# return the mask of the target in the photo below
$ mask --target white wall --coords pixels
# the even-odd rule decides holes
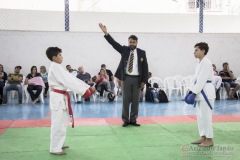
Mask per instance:
[[[102,63],[106,64],[108,68],[115,72],[121,56],[108,44],[104,38],[102,33],[59,32],[30,32],[8,31],[0,31],[0,62],[8,73],[13,71],[13,69],[16,65],[20,65],[23,67],[22,72],[25,75],[29,73],[32,65],[39,67],[42,65],[49,67],[50,63],[45,54],[47,47],[52,46],[62,47],[64,60],[63,64],[64,68],[69,63],[74,69],[81,65],[85,67],[85,70],[89,72],[93,75],[97,73]],[[157,33],[136,33],[139,39],[138,47],[146,51],[150,70],[154,76],[158,76],[162,78],[178,74],[185,75],[189,75],[194,73],[194,69],[197,62],[193,55],[194,48],[192,47],[198,42],[208,42],[210,49],[208,57],[216,64],[218,69],[220,69],[223,62],[229,62],[231,70],[234,72],[236,77],[240,77],[240,34],[179,34]],[[113,33],[111,34],[119,43],[127,45],[127,39],[130,33]]]
[[[198,33],[199,29],[198,28],[198,14],[184,14],[144,13],[115,13],[93,12],[70,12],[70,31],[83,32],[99,32],[98,23],[102,22],[108,26],[111,32],[128,32],[151,33]],[[64,12],[58,11],[40,11],[22,10],[18,10],[0,9],[0,30],[15,30],[38,31],[65,31],[64,18]],[[204,33],[240,33],[240,16],[207,15],[205,15],[204,20]]]

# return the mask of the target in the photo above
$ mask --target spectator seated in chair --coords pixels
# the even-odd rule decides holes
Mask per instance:
[[[45,86],[40,73],[37,72],[37,68],[36,66],[32,66],[31,69],[31,73],[28,74],[25,81],[25,84],[28,85],[27,90],[29,93],[33,104],[35,104],[38,100],[38,98],[42,91],[43,87],[45,87]],[[37,90],[35,94],[33,91],[33,90]],[[41,82],[38,82],[39,81]],[[39,83],[36,83],[37,82]]]
[[[78,69],[78,71],[77,78],[83,81],[89,85],[92,86],[94,85],[92,81],[91,76],[89,73],[84,71],[84,67],[82,66],[81,65]],[[90,98],[85,98],[84,101],[90,101]]]
[[[45,66],[41,66],[40,69],[40,73],[42,77],[44,84],[45,84],[44,97],[47,97],[47,93],[49,89],[48,80],[48,74],[46,70],[46,67]]]
[[[21,72],[20,71],[22,67],[20,66],[16,66],[14,72],[15,73],[10,73],[8,76],[6,85],[4,86],[3,93],[3,100],[2,105],[7,105],[7,99],[8,101],[7,93],[8,91],[15,90],[18,92],[18,100],[19,104],[22,104],[22,98],[23,94],[22,96],[23,91],[22,84],[21,84],[23,79],[23,75],[19,73]]]
[[[226,61],[224,64],[223,62],[223,70],[219,72],[219,74],[222,78],[222,80],[223,84],[226,89],[227,95],[229,100],[234,99],[235,99],[234,94],[240,89],[240,85],[239,84],[234,82],[234,75],[232,71],[230,70],[229,65]],[[233,90],[230,95],[230,89],[233,88]]]
[[[70,72],[68,73],[77,72],[77,70],[76,69],[72,69],[71,65],[66,65],[66,69]]]
[[[114,92],[115,85],[114,80],[114,76],[112,72],[110,71],[112,70],[106,69],[106,65],[104,64],[102,64],[101,67],[101,69],[105,69],[107,74],[108,75],[111,88],[111,91]],[[100,75],[100,72],[99,73]]]
[[[3,65],[0,64],[0,104],[2,104],[3,96],[3,89],[5,85],[7,79],[7,75],[5,71],[4,73],[4,69]]]
[[[110,92],[112,93],[110,84],[108,75],[107,74],[105,69],[101,69],[100,72],[100,76],[99,74],[94,82],[95,82],[98,84],[94,87],[96,87],[96,89],[100,94],[100,100],[101,102],[105,102],[104,97],[103,98],[104,91],[106,91],[110,93]],[[94,77],[93,80],[95,79]]]

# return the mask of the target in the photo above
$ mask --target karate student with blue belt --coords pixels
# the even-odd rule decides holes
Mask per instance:
[[[201,42],[202,43],[197,43],[195,46],[194,56],[200,60],[196,68],[194,76],[194,81],[193,79],[194,84],[189,93],[185,98],[185,102],[189,104],[193,104],[195,108],[196,106],[197,112],[197,118],[199,133],[201,138],[198,140],[194,142],[191,143],[193,144],[197,144],[201,147],[204,147],[213,146],[213,138],[212,117],[212,109],[214,106],[214,102],[216,97],[215,93],[215,89],[212,83],[211,83],[214,77],[214,75],[211,62],[206,56],[208,52],[209,48],[207,43]]]

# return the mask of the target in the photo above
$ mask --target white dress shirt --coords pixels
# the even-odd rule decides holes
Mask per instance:
[[[138,60],[137,49],[134,49],[133,54],[134,54],[133,65],[133,69],[131,73],[128,72],[130,58],[131,56],[131,50],[130,53],[127,65],[126,70],[126,74],[129,75],[139,75],[138,66]]]

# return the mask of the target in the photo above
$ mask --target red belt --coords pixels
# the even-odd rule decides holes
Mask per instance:
[[[73,113],[70,101],[70,96],[68,92],[66,91],[54,89],[52,89],[52,91],[58,93],[63,94],[67,97],[68,107],[69,114],[70,118],[70,122],[72,123],[72,128],[74,128],[74,120]]]

